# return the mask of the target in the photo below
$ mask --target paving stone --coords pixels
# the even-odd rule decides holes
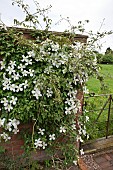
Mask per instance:
[[[111,165],[113,165],[113,160],[110,160]]]
[[[84,144],[85,152],[85,156],[83,157],[82,158],[85,163],[87,167],[87,170],[113,170],[113,136],[107,139],[103,138],[103,140],[98,140],[95,142],[89,143],[85,145]],[[82,168],[81,170],[83,170]]]
[[[93,155],[84,155],[86,156],[82,156],[82,160],[84,164],[82,165],[84,166],[80,166],[81,170],[101,170],[100,166],[97,164],[93,158]]]
[[[111,167],[111,165],[109,161],[106,161],[101,163],[98,165],[102,168],[106,168],[107,169],[109,167]]]
[[[106,160],[105,158],[101,156],[102,157],[99,156],[93,159],[99,164],[107,161]]]
[[[113,159],[107,154],[106,154],[103,156],[107,159],[105,160],[111,161]]]
[[[111,153],[106,154],[109,155],[112,160],[113,158],[113,152]]]
[[[102,168],[102,170],[113,170],[113,166],[105,168]]]
[[[73,166],[68,169],[70,170],[79,170],[81,169],[77,166]]]

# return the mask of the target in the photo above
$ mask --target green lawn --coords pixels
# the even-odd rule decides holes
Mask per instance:
[[[88,88],[90,92],[93,92],[97,94],[100,93],[98,94],[103,93],[113,93],[113,65],[101,64],[100,67],[100,74],[103,76],[104,80],[104,84],[106,88],[107,89],[101,90],[101,85],[100,81],[95,78],[90,78],[87,84],[88,84]]]
[[[84,98],[85,103],[86,101],[86,105],[84,108],[88,111],[87,114],[89,116],[90,120],[87,124],[87,131],[90,136],[90,139],[94,139],[102,137],[104,137],[106,133],[106,123],[108,116],[108,112],[109,104],[106,105],[105,109],[102,113],[97,122],[96,124],[95,121],[96,120],[99,113],[102,107],[103,107],[109,96],[101,96],[99,97],[92,97]],[[100,65],[100,73],[104,78],[104,84],[106,88],[104,89],[105,90],[101,89],[101,85],[100,81],[95,78],[90,78],[88,82],[88,88],[90,93],[101,94],[108,94],[112,93],[113,94],[113,65]],[[110,127],[109,131],[109,135],[113,135],[113,120],[112,122],[113,116],[113,110],[112,108],[111,110],[110,123],[109,127]],[[112,103],[112,107],[113,109],[113,101]],[[113,95],[111,96],[113,97]],[[93,124],[93,128],[92,126]]]

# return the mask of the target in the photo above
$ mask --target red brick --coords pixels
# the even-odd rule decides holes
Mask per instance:
[[[93,159],[97,162],[96,163],[100,164],[101,163],[106,162],[106,159],[100,155],[100,156]]]
[[[111,167],[111,165],[109,161],[106,161],[101,163],[98,165],[102,168],[106,168]]]
[[[111,164],[112,166],[113,164],[113,159],[109,161]]]
[[[79,170],[78,166],[72,166],[68,168],[70,169],[68,170]]]
[[[14,151],[14,155],[18,155],[17,156],[24,154],[24,150],[20,149],[21,150],[16,150]]]
[[[113,159],[113,153],[109,153],[106,155],[110,156],[111,159]]]
[[[106,168],[107,167],[101,169],[104,170],[113,170],[113,166],[108,167]]]
[[[88,168],[86,164],[85,163],[82,158],[79,158],[78,164],[81,170],[88,170]]]
[[[18,135],[20,134],[15,134],[17,135],[12,135],[11,137],[11,141],[15,141],[20,137]]]
[[[50,156],[48,156],[44,150],[37,150],[35,153],[35,151],[31,153],[31,159],[34,160],[38,160],[42,161],[46,159],[51,159]]]
[[[104,156],[108,161],[112,160],[110,156],[107,154],[104,155]]]
[[[8,150],[7,155],[12,156],[14,155],[15,157],[17,155],[18,156],[23,154],[24,152],[24,150],[11,150],[13,151],[9,151]]]
[[[24,145],[24,141],[22,140],[18,140],[14,141],[11,141],[11,144],[16,146],[17,145],[22,145],[20,146]]]

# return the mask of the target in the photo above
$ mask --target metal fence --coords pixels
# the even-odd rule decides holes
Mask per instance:
[[[87,123],[86,124],[87,131],[89,135],[90,138],[88,139],[96,139],[102,137],[106,137],[107,140],[108,136],[113,135],[113,94],[102,94],[98,95],[90,94],[88,96],[84,96],[83,111],[84,112],[89,116],[89,122]]]

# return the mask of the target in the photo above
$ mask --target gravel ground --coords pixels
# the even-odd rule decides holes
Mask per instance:
[[[87,165],[88,170],[102,170],[99,165],[95,162],[93,158],[93,154],[89,155],[85,155],[81,157],[86,165]]]

